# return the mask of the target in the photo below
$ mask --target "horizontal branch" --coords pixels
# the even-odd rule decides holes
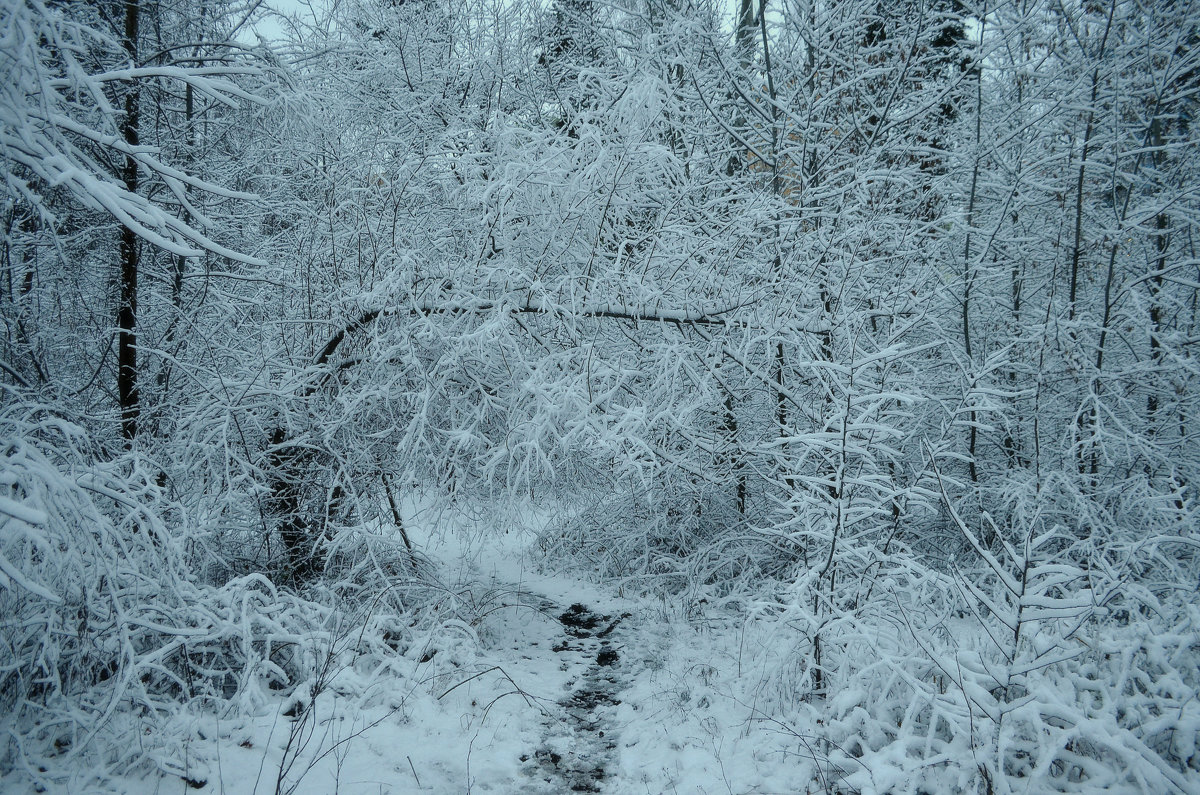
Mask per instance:
[[[452,315],[480,314],[500,310],[511,315],[532,314],[552,315],[579,319],[596,318],[626,321],[670,324],[682,330],[685,326],[697,330],[701,327],[725,327],[750,328],[749,323],[721,316],[735,311],[739,306],[717,309],[692,311],[669,309],[652,310],[615,304],[599,304],[574,308],[559,305],[529,302],[524,304],[510,305],[489,301],[462,303],[448,302],[434,304],[426,303],[365,311],[331,336],[314,361],[315,366],[321,367],[328,363],[346,337],[359,331],[385,316],[404,314],[428,316],[441,314]],[[326,373],[320,380],[303,391],[304,396],[311,395],[332,373]],[[827,329],[791,328],[793,332],[816,334],[827,333]],[[702,335],[707,341],[712,339]]]
[[[507,307],[508,312],[524,314],[549,314],[582,318],[603,318],[643,322],[671,323],[677,325],[729,326],[735,322],[720,316],[730,312],[737,307],[718,310],[693,312],[666,309],[650,311],[618,305],[605,304],[572,308],[536,303]],[[486,303],[463,308],[462,311],[489,311],[497,308],[497,304]],[[438,307],[421,307],[419,311],[429,314],[448,310]]]

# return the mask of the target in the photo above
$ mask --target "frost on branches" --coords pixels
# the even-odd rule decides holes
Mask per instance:
[[[267,43],[264,6],[237,0],[144,3],[0,1],[0,149],[4,164],[0,358],[0,775],[16,789],[120,791],[166,777],[218,788],[233,753],[279,791],[300,791],[353,757],[387,786],[464,789],[531,791],[563,782],[558,734],[500,764],[475,743],[491,715],[515,727],[493,750],[566,725],[603,758],[587,782],[604,791],[670,791],[722,779],[728,791],[1195,791],[1200,785],[1196,422],[1200,421],[1197,97],[1200,11],[1194,2],[753,2],[350,2],[274,18]],[[563,723],[561,694],[541,698],[530,682],[557,675],[540,633],[502,615],[553,613],[554,589],[608,599],[630,617],[604,703]],[[413,743],[398,770],[371,756],[377,730]],[[360,709],[371,717],[344,734],[330,728]],[[605,666],[581,656],[572,663],[597,683]],[[525,591],[528,563],[545,593]],[[740,741],[757,748],[725,766]]]

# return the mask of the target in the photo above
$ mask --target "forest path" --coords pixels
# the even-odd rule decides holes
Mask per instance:
[[[537,700],[543,712],[538,740],[520,753],[518,759],[523,791],[549,793],[605,791],[604,783],[615,767],[619,732],[612,718],[632,675],[623,662],[623,622],[632,617],[630,612],[598,612],[580,601],[568,602],[525,590],[501,588],[505,596],[489,609],[483,633],[494,652],[504,654],[503,671],[524,696]],[[530,623],[541,624],[540,631],[530,634]]]
[[[300,795],[416,795],[567,795],[571,793],[781,795],[805,791],[814,779],[795,731],[763,719],[754,702],[770,682],[747,664],[746,648],[768,642],[714,612],[702,621],[682,618],[682,605],[624,592],[576,573],[545,572],[524,554],[529,539],[499,534],[474,547],[448,535],[424,540],[445,576],[439,624],[414,627],[395,655],[338,657],[326,687],[299,723],[291,712],[296,698],[263,688],[245,716],[233,721],[221,715],[182,716],[202,727],[205,737],[188,747],[189,778],[209,780],[207,791],[241,795],[260,795],[278,789]],[[131,795],[160,795],[179,780],[151,775],[124,780],[118,790]],[[351,625],[346,638],[356,639],[361,629]]]
[[[417,681],[437,680],[426,696],[416,691],[406,706],[407,721],[390,728],[390,740],[356,744],[366,789],[342,792],[469,795],[568,795],[574,791],[621,795],[790,795],[808,789],[814,778],[795,733],[761,718],[756,702],[771,685],[763,672],[750,665],[750,648],[776,641],[747,632],[740,615],[711,608],[704,615],[682,595],[664,598],[632,592],[583,570],[556,569],[540,550],[540,534],[534,531],[421,533],[423,523],[413,518],[413,539],[438,566],[471,637],[430,636],[429,644],[441,650],[418,669]],[[375,751],[389,762],[374,766],[368,756]],[[549,514],[541,519],[550,527],[559,519]],[[524,516],[523,524],[537,525],[536,517]],[[425,659],[424,645],[410,652]],[[488,516],[485,523],[502,522],[503,517]],[[356,767],[352,753],[343,768]]]

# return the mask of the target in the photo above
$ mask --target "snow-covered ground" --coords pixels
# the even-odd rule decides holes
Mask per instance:
[[[344,662],[329,672],[310,710],[294,697],[267,694],[249,716],[196,714],[202,741],[193,748],[194,763],[186,777],[206,791],[241,793],[554,793],[580,791],[623,793],[789,793],[806,791],[814,780],[814,768],[800,755],[804,742],[785,727],[763,719],[732,684],[754,674],[739,663],[739,632],[717,621],[682,621],[682,606],[630,599],[580,578],[536,571],[529,546],[537,536],[523,531],[484,536],[453,530],[415,539],[453,584],[448,587],[471,620],[447,625],[459,631],[431,636],[423,647],[404,650],[403,663],[374,669]],[[125,782],[131,795],[180,791],[178,778],[150,778]]]
[[[221,608],[204,619],[217,626],[178,668],[181,679],[198,671],[206,686],[158,700],[127,686],[155,673],[152,653],[107,697],[108,713],[72,717],[90,733],[0,777],[0,792],[240,793],[738,793],[909,793],[986,791],[991,769],[1004,771],[1002,792],[1196,792],[1200,724],[1194,682],[1200,613],[1190,604],[1159,621],[1157,633],[1111,621],[1057,642],[1033,634],[1031,652],[1063,657],[1005,662],[984,646],[977,624],[936,604],[937,588],[895,604],[900,623],[864,613],[822,628],[829,697],[813,688],[813,646],[800,581],[788,608],[757,597],[698,590],[665,601],[579,571],[577,560],[551,554],[565,517],[512,508],[478,509],[470,522],[410,506],[403,519],[418,553],[411,561],[402,542],[380,527],[352,528],[334,543],[343,573],[339,588],[314,586],[305,599],[275,589],[260,577],[241,578],[206,597]],[[1001,674],[1015,685],[994,690]]]

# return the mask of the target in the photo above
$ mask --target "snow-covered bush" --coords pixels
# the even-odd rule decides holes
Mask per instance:
[[[588,571],[629,584],[631,590],[666,595],[725,593],[745,590],[747,582],[778,568],[777,550],[768,539],[744,529],[744,517],[740,515],[728,494],[711,486],[673,483],[653,490],[577,494],[575,508],[563,510],[560,520],[540,532],[538,548],[545,560],[560,565],[571,560]]]
[[[0,412],[0,443],[4,452],[0,489],[0,633],[5,651],[0,683],[0,721],[6,741],[0,751],[0,771],[38,788],[103,786],[107,776],[147,765],[194,780],[202,779],[185,752],[191,723],[183,718],[193,710],[232,700],[242,715],[260,710],[272,689],[287,690],[309,678],[329,644],[331,610],[282,591],[261,575],[248,575],[213,587],[197,580],[188,567],[184,546],[161,517],[171,512],[146,461],[131,453],[107,461],[79,426],[47,406],[18,401]],[[82,771],[92,771],[93,781],[79,781]]]
[[[1025,525],[981,523],[990,533],[990,544],[947,502],[948,515],[962,542],[955,555],[933,561],[898,544],[870,577],[845,579],[832,593],[818,587],[810,570],[769,598],[748,599],[747,644],[759,647],[764,674],[754,686],[756,708],[789,727],[807,747],[819,749],[819,762],[834,791],[889,792],[951,791],[1008,792],[1191,791],[1198,769],[1200,618],[1193,600],[1195,577],[1188,535],[1148,525],[1142,537],[1097,526],[1094,538],[1047,520],[1073,490],[1045,485],[1046,510],[1025,512],[1033,503],[1015,504],[1011,515],[1027,518]],[[1131,488],[1121,514],[1136,510],[1138,491]]]

